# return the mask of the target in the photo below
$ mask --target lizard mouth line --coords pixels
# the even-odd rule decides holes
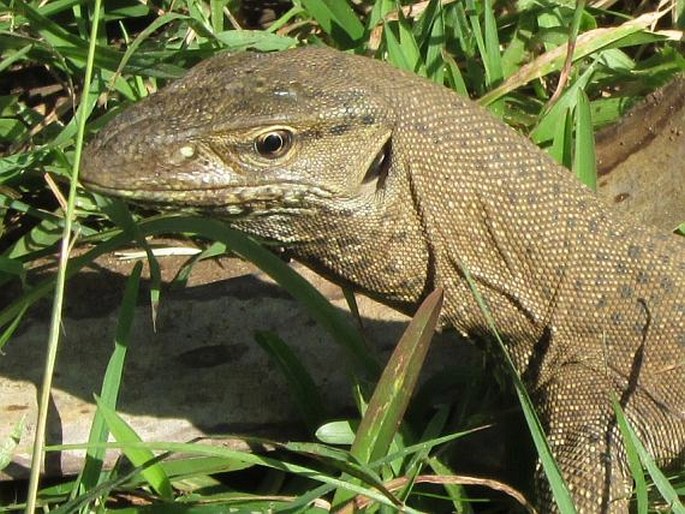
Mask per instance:
[[[320,186],[298,182],[273,182],[254,185],[219,186],[209,187],[175,187],[157,188],[134,187],[122,188],[115,186],[105,185],[87,180],[82,180],[82,184],[90,190],[110,196],[116,196],[141,203],[160,204],[167,204],[182,201],[189,206],[198,207],[225,205],[242,205],[255,204],[261,202],[283,202],[284,206],[295,206],[306,201],[307,198],[329,198],[333,196],[332,192]]]

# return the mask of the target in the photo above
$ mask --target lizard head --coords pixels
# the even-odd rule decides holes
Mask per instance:
[[[334,58],[340,54],[311,50],[311,57],[298,51],[297,60],[289,59],[287,54],[222,54],[195,67],[183,78],[125,111],[101,131],[84,152],[81,180],[90,189],[136,202],[191,209],[238,222],[248,231],[255,224],[254,233],[284,242],[294,238],[273,220],[321,216],[323,211],[338,210],[337,215],[351,216],[383,209],[383,199],[390,163],[392,122],[380,99],[349,80],[346,72]],[[318,79],[321,72],[327,76],[325,89]]]
[[[105,127],[84,151],[80,180],[90,189],[136,202],[181,210],[191,210],[224,219],[242,231],[289,246],[295,256],[328,275],[392,297],[394,290],[402,291],[422,289],[424,278],[406,257],[407,246],[415,248],[415,259],[426,262],[420,224],[406,204],[411,197],[408,173],[399,152],[394,152],[395,110],[386,91],[399,72],[381,66],[381,77],[377,63],[327,49],[306,48],[271,54],[221,54],[196,66],[183,78],[126,110]],[[379,283],[384,276],[397,284]],[[367,80],[371,71],[377,80]],[[418,283],[408,288],[406,281]]]

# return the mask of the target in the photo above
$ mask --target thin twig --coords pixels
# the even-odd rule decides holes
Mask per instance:
[[[555,91],[546,106],[547,112],[557,102],[564,90],[569,79],[573,62],[573,58],[575,51],[580,23],[586,2],[586,0],[577,0],[569,36],[565,61],[560,73],[559,80]]]

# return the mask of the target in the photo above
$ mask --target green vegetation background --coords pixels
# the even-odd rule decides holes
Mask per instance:
[[[509,1],[479,0],[414,2],[297,0],[266,26],[247,30],[237,0],[147,2],[55,0],[44,2],[0,1],[0,69],[5,87],[0,95],[0,204],[3,208],[0,266],[1,284],[20,284],[21,294],[0,312],[0,349],[11,353],[11,338],[29,307],[41,296],[54,295],[52,331],[46,335],[47,351],[33,473],[29,487],[0,511],[45,509],[54,512],[114,511],[110,498],[127,493],[138,499],[121,511],[132,512],[322,511],[343,506],[352,498],[367,512],[470,512],[473,504],[437,449],[463,434],[447,434],[447,412],[436,411],[424,425],[398,424],[405,413],[441,301],[439,292],[423,305],[394,355],[404,367],[383,372],[373,398],[368,378],[379,378],[380,366],[365,349],[362,337],[312,288],[264,248],[218,223],[183,217],[155,217],[145,220],[122,204],[84,192],[75,180],[83,142],[125,107],[164,86],[199,61],[221,51],[276,51],[303,44],[322,44],[379,58],[472,97],[544,148],[593,188],[595,183],[593,131],[619,118],[632,104],[685,69],[682,40],[685,23],[685,0],[663,2],[530,0]],[[98,256],[135,240],[149,253],[153,278],[152,305],[160,301],[159,271],[145,236],[178,231],[210,241],[200,259],[231,251],[257,263],[306,305],[335,341],[347,349],[356,372],[352,378],[363,419],[328,424],[314,385],[290,348],[274,334],[260,334],[257,340],[289,376],[306,425],[319,428],[317,443],[275,443],[276,453],[248,454],[200,444],[143,442],[115,412],[141,269],[135,267],[122,303],[117,336],[99,398],[83,473],[56,485],[41,486],[38,472],[51,378],[59,342],[61,307],[69,276]],[[661,495],[673,503],[683,488],[682,476],[669,484],[634,442],[633,456],[638,512],[648,511],[647,486],[638,462],[642,460]],[[36,260],[59,251],[63,256],[56,278],[36,283],[28,272]],[[133,466],[103,470],[100,462],[110,433]],[[259,487],[241,488],[231,484],[234,474],[251,473],[263,468]],[[15,437],[1,443],[0,467],[6,466],[25,428],[17,425]],[[519,385],[519,394],[540,453],[545,456],[544,441]],[[548,473],[564,512],[574,511],[565,501],[565,489],[549,460]],[[90,251],[66,264],[72,244],[87,245]],[[181,452],[191,456],[171,462],[162,452]],[[464,430],[475,427],[476,412],[464,417]]]

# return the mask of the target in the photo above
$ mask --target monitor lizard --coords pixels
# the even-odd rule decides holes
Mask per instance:
[[[269,54],[221,54],[196,66],[185,77],[122,113],[97,135],[83,154],[82,183],[96,191],[134,201],[200,211],[223,219],[241,231],[282,243],[296,258],[324,275],[410,314],[428,293],[441,286],[446,294],[440,320],[469,336],[483,336],[489,328],[464,275],[468,270],[490,310],[541,417],[551,447],[580,513],[627,512],[632,480],[610,400],[614,394],[648,449],[661,464],[683,462],[685,437],[685,242],[612,213],[586,188],[536,146],[471,101],[435,84],[377,61],[324,48],[304,48]],[[537,502],[543,512],[554,512],[554,502],[538,465]]]

